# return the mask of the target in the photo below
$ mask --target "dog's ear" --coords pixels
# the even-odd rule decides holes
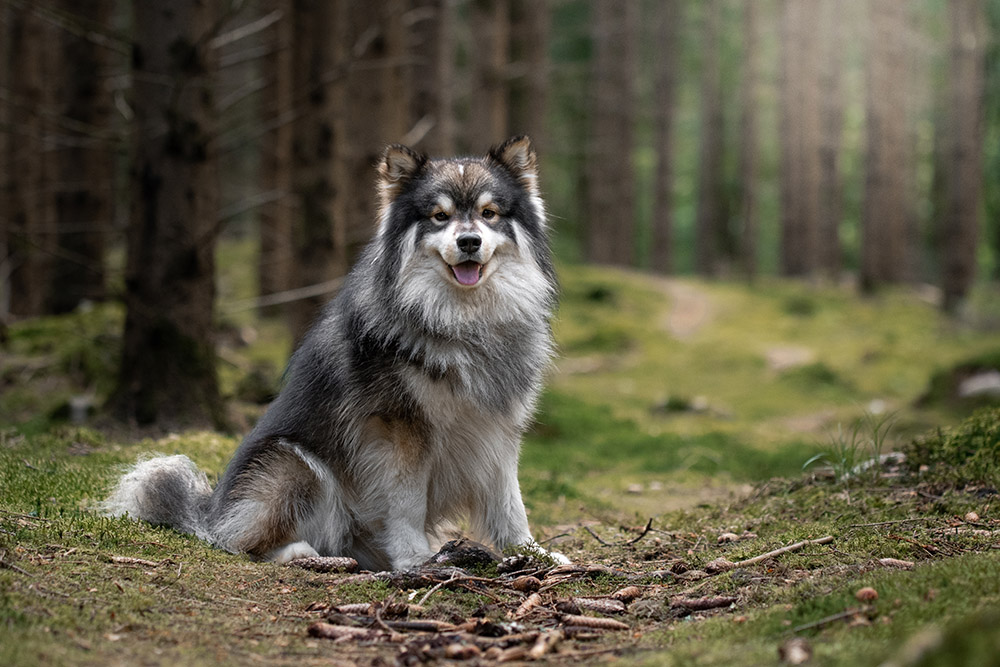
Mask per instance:
[[[537,157],[531,142],[527,136],[522,135],[511,138],[492,148],[488,154],[490,158],[508,170],[511,174],[515,176],[525,189],[532,194],[537,194]]]
[[[398,144],[393,144],[386,148],[379,163],[378,171],[383,202],[386,206],[399,192],[408,181],[417,175],[427,161],[427,157],[405,146]]]

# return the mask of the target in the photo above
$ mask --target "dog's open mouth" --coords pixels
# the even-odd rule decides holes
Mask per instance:
[[[461,285],[470,286],[476,285],[480,280],[482,276],[483,265],[473,261],[467,261],[455,265],[451,265],[450,267],[456,279]]]

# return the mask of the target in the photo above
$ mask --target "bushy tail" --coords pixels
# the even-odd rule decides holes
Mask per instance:
[[[205,474],[187,457],[183,455],[157,457],[141,460],[122,476],[112,494],[102,505],[103,512],[112,516],[128,516],[155,524],[170,526],[180,531],[206,538],[205,515],[212,492]]]

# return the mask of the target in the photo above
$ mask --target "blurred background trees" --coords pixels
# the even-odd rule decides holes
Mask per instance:
[[[117,298],[128,310],[124,349],[141,355],[125,364],[117,395],[122,412],[137,421],[157,419],[140,408],[143,384],[168,372],[139,357],[159,353],[200,389],[184,392],[204,420],[214,414],[211,340],[215,304],[213,253],[217,239],[256,238],[258,303],[263,315],[283,316],[296,337],[305,329],[374,230],[373,164],[385,143],[402,142],[433,154],[478,153],[511,134],[529,133],[540,148],[545,191],[560,257],[676,274],[739,278],[778,275],[813,281],[851,281],[868,293],[888,284],[936,284],[942,307],[958,312],[976,282],[1000,277],[1000,0],[393,0],[365,3],[342,0],[175,0],[165,3],[108,0],[1,0],[0,13],[0,321],[72,310],[83,302]]]

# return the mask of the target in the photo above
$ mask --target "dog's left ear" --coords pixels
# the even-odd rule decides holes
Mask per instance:
[[[523,187],[531,194],[537,194],[537,157],[530,140],[527,136],[521,135],[512,138],[492,148],[489,153],[490,158],[505,168],[516,177]]]

